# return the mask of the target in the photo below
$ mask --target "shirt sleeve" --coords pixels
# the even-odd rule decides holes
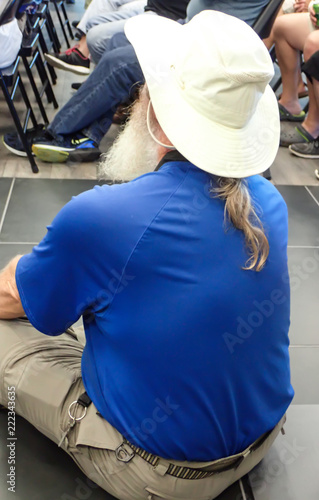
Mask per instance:
[[[50,335],[59,335],[80,318],[82,314],[94,314],[99,310],[107,308],[117,290],[125,260],[123,254],[119,249],[124,247],[118,236],[118,222],[111,205],[115,196],[110,186],[97,187],[74,198],[60,211],[50,226],[47,227],[47,234],[38,246],[34,247],[31,253],[24,256],[19,261],[16,272],[16,282],[24,310],[33,326],[43,333]]]

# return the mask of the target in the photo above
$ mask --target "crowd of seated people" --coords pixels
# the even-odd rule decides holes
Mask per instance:
[[[118,33],[109,41],[108,48],[104,53],[96,67],[80,88],[57,114],[46,130],[31,129],[28,134],[28,138],[35,154],[44,161],[52,162],[77,161],[94,161],[100,157],[99,144],[110,127],[118,105],[129,97],[136,87],[145,81],[133,48],[123,33]],[[267,4],[269,0],[248,0],[240,2],[233,0],[226,2],[218,0],[205,1],[205,6],[200,0],[148,0],[144,15],[158,15],[182,22],[189,20],[202,9],[212,9],[235,15],[250,24],[254,22]],[[10,151],[19,155],[24,155],[24,150],[17,134],[6,134],[4,138],[4,144]]]
[[[111,126],[118,107],[130,100],[144,80],[135,52],[124,34],[124,26],[127,18],[136,15],[159,15],[184,23],[188,21],[202,10],[212,9],[236,16],[252,25],[267,4],[269,0],[252,1],[192,0],[178,0],[174,1],[160,0],[118,0],[93,0],[78,25],[78,29],[81,36],[79,44],[63,54],[46,54],[47,61],[54,66],[81,74],[88,74],[90,70],[90,57],[96,65],[89,77],[56,115],[48,127],[28,130],[28,139],[35,155],[44,161],[53,162],[75,161],[79,162],[94,161],[101,157],[100,142]],[[307,158],[319,158],[319,149],[317,138],[319,134],[318,82],[316,78],[318,65],[319,35],[316,24],[317,20],[311,3],[307,0],[285,0],[274,24],[270,37],[265,42],[269,50],[274,44],[282,78],[282,93],[279,98],[278,105],[282,123],[281,146],[289,147],[290,153]],[[19,155],[24,155],[24,149],[16,133],[5,135],[3,142],[10,151]],[[302,110],[299,98],[309,94],[309,110],[307,114]],[[295,127],[287,127],[285,122],[298,122]],[[301,70],[307,77],[307,88],[302,78]],[[301,54],[303,54],[304,63],[301,68]]]

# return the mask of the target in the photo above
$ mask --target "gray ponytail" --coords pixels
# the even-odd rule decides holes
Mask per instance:
[[[265,264],[269,254],[269,243],[264,231],[262,223],[257,214],[248,189],[247,183],[244,179],[228,178],[221,177],[216,179],[218,186],[211,191],[219,198],[225,201],[225,221],[230,221],[234,227],[244,232],[246,246],[249,256],[244,268],[244,270],[253,270],[258,272],[262,270]]]

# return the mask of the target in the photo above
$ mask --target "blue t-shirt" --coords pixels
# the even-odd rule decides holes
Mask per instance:
[[[100,413],[131,442],[159,456],[179,460],[208,461],[240,452],[265,432],[273,428],[284,414],[292,399],[288,348],[289,310],[289,282],[287,270],[287,212],[285,203],[276,189],[259,175],[248,179],[249,187],[256,202],[269,239],[270,252],[266,267],[259,273],[242,269],[247,259],[242,231],[224,228],[224,202],[210,195],[213,178],[187,161],[168,160],[158,171],[143,176],[127,184],[97,187],[74,198],[57,215],[42,242],[18,262],[16,280],[24,309],[34,327],[47,335],[58,335],[83,314],[87,342],[82,359],[82,371],[85,388]]]

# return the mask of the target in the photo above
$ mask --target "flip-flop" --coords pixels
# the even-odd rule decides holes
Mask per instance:
[[[280,135],[280,146],[284,147],[288,147],[292,144],[301,143],[308,143],[314,141],[315,138],[310,135],[301,124],[296,127],[290,126],[286,125],[288,126],[282,128]]]
[[[306,115],[307,114],[303,111],[300,112],[302,113],[297,114],[293,114],[288,111],[282,104],[278,103],[279,110],[280,116],[280,120],[283,121],[298,122],[302,122],[304,119]]]

